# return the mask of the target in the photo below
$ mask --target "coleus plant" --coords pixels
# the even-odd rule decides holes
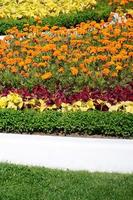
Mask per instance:
[[[81,100],[73,102],[72,104],[68,103],[60,103],[60,105],[55,104],[49,105],[47,104],[46,100],[42,99],[38,99],[34,97],[35,98],[29,99],[23,99],[20,94],[10,92],[7,96],[1,96],[0,99],[0,108],[14,109],[17,110],[27,109],[31,108],[43,112],[41,111],[50,110],[55,110],[63,112],[76,111],[84,111],[95,110],[99,110],[98,107],[95,106],[98,105],[101,111],[105,111],[105,107],[106,107],[106,111],[111,111],[109,112],[116,111],[123,111],[131,113],[133,113],[133,102],[131,101],[120,102],[115,105],[111,105],[109,102],[98,99],[100,100],[96,100],[90,99],[89,100],[85,102]]]
[[[10,92],[18,94],[22,97],[23,100],[37,99],[41,99],[45,100],[46,104],[50,106],[55,104],[59,108],[62,103],[71,104],[72,104],[78,101],[86,102],[92,98],[96,108],[96,109],[101,110],[108,110],[108,106],[107,104],[103,102],[107,102],[112,105],[115,105],[120,102],[124,101],[133,101],[133,82],[131,82],[125,87],[116,86],[114,89],[110,89],[102,91],[98,89],[91,89],[86,87],[81,90],[80,92],[76,92],[72,94],[68,93],[67,89],[64,89],[59,86],[58,85],[57,89],[55,93],[50,93],[46,87],[40,85],[36,86],[30,91],[26,88],[17,89],[15,88],[4,88],[1,93],[1,96],[7,96]]]

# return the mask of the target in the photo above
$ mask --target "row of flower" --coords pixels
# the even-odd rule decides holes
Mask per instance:
[[[0,18],[12,18],[16,19],[16,18],[20,19],[24,17],[33,17],[38,16],[41,18],[51,16],[58,16],[63,13],[68,13],[72,12],[81,11],[85,10],[89,8],[93,8],[99,3],[103,3],[102,0],[83,0],[85,1],[79,0],[33,0],[35,1],[29,0],[11,0],[13,1],[7,0],[1,0],[0,3],[1,8],[0,11]],[[132,3],[132,0],[104,0],[104,2],[107,6],[110,5],[113,7],[118,8],[116,7],[121,6],[123,8],[128,7],[129,4]]]
[[[32,88],[36,85],[43,85],[51,91],[55,91],[58,84],[63,88],[71,88],[71,92],[79,91],[86,86],[93,88],[99,88],[103,89],[112,87],[113,88],[117,85],[125,86],[128,83],[132,81],[133,73],[132,56],[133,58],[133,46],[131,45],[132,37],[132,30],[133,20],[130,18],[120,23],[112,24],[108,24],[103,21],[99,23],[94,22],[82,23],[75,28],[70,29],[62,28],[55,26],[51,28],[47,26],[43,27],[25,25],[23,32],[19,32],[16,27],[8,31],[9,36],[5,36],[4,40],[0,40],[0,83],[1,87],[25,87]]]
[[[57,106],[56,104],[50,105],[48,105],[46,101],[47,100],[34,98],[30,99],[22,99],[22,98],[19,94],[15,93],[10,93],[6,96],[0,97],[0,108],[4,108],[13,109],[17,110],[30,108],[38,110],[42,112],[42,111],[49,110],[55,110],[63,112],[74,111],[79,111],[98,110],[104,110],[106,107],[106,111],[112,112],[113,111],[122,111],[126,112],[133,113],[133,102],[131,101],[125,101],[114,104],[116,105],[111,105],[109,102],[98,99],[98,100],[89,99],[89,100],[85,102],[80,100],[81,101],[77,101],[72,104],[66,103],[61,103],[59,107],[59,105]]]
[[[109,0],[109,4],[114,4],[121,5],[125,5],[129,3],[129,2],[133,2],[132,0]]]
[[[86,111],[92,109],[94,109],[104,111],[116,111],[123,110],[129,112],[133,112],[133,82],[126,87],[122,87],[118,86],[111,90],[101,91],[97,89],[93,89],[85,88],[81,91],[77,93],[71,93],[71,91],[63,90],[59,87],[57,89],[55,93],[50,93],[46,88],[42,86],[38,86],[34,87],[31,91],[25,88],[21,89],[11,88],[6,88],[1,91],[0,100],[0,108],[11,108],[18,109],[33,108],[42,111],[48,109],[53,109],[57,110],[66,111],[72,110],[74,111],[79,110]]]
[[[13,1],[7,0],[1,0],[0,2],[1,6],[0,13],[0,18],[16,18],[29,17],[38,16],[42,17],[53,16],[57,16],[61,13],[68,13],[72,11],[82,10],[88,8],[92,6],[95,6],[96,2],[95,0],[83,0],[85,1],[79,0],[42,0],[44,1],[40,0],[11,0]]]

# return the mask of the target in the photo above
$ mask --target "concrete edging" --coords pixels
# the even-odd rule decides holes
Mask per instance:
[[[75,170],[82,170],[104,172],[112,172],[129,173],[133,173],[133,140],[115,139],[106,139],[84,138],[65,137],[53,136],[26,135],[12,134],[4,134],[0,133],[0,162],[9,162],[17,164],[40,166],[51,168]]]

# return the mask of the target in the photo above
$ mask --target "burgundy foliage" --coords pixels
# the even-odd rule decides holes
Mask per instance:
[[[118,86],[113,89],[109,89],[104,91],[102,91],[98,89],[90,89],[86,87],[81,91],[76,93],[70,94],[67,93],[65,89],[61,89],[61,87],[57,87],[57,89],[55,93],[53,93],[53,94],[48,91],[48,89],[43,86],[38,86],[34,87],[30,92],[27,88],[15,89],[17,88],[4,88],[2,92],[2,96],[5,96],[9,94],[9,92],[14,92],[19,94],[24,98],[22,99],[38,98],[45,99],[48,105],[51,105],[55,103],[58,106],[60,106],[62,102],[67,103],[72,103],[79,100],[86,101],[90,99],[92,99],[95,101],[95,105],[97,109],[101,110],[101,109],[101,105],[98,104],[96,100],[100,99],[108,102],[112,104],[112,105],[118,103],[116,102],[125,101],[133,101],[133,81],[126,86],[127,87],[122,87]],[[105,112],[108,108],[104,105],[102,108],[102,110],[105,110]]]

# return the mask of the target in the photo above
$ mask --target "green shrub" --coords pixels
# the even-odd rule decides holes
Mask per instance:
[[[29,134],[37,132],[37,133],[50,134],[59,134],[68,135],[74,133],[81,135],[96,135],[94,134],[107,136],[128,137],[133,137],[133,114],[118,112],[102,112],[98,111],[80,112],[82,111],[74,112],[69,112],[63,113],[55,111],[38,112],[33,110],[17,111],[9,109],[0,109],[0,132],[24,133],[29,133]]]

